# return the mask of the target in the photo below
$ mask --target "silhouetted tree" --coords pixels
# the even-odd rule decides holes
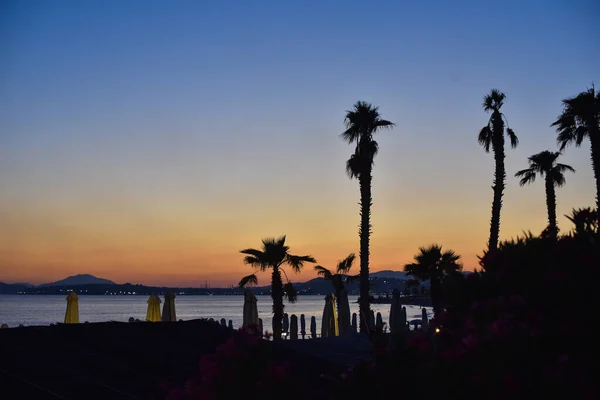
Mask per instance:
[[[561,151],[565,149],[568,144],[573,143],[578,147],[582,144],[584,138],[588,138],[591,145],[591,160],[596,182],[596,209],[600,209],[600,91],[596,92],[593,85],[592,88],[578,94],[577,96],[569,98],[563,100],[563,112],[551,126],[555,127],[558,134],[557,139]]]
[[[373,138],[374,134],[383,129],[395,126],[392,122],[382,119],[377,108],[366,102],[358,101],[351,110],[346,112],[345,121],[346,129],[340,136],[350,144],[356,143],[356,149],[346,164],[346,170],[350,178],[358,178],[360,188],[360,211],[361,221],[359,229],[360,245],[360,299],[359,306],[361,332],[368,332],[368,319],[370,314],[369,291],[369,246],[371,227],[370,219],[372,200],[371,187],[374,158],[378,151],[378,144]]]
[[[599,219],[597,210],[593,210],[593,209],[589,207],[587,208],[573,209],[570,215],[565,215],[565,217],[571,221],[575,226],[574,233],[578,236],[582,236],[597,233],[599,225]]]
[[[318,276],[322,277],[327,280],[330,280],[334,289],[336,297],[336,301],[339,309],[339,301],[341,292],[344,288],[344,278],[352,280],[356,280],[357,276],[346,277],[348,273],[352,267],[356,257],[354,253],[351,253],[344,259],[338,262],[335,273],[333,273],[328,269],[320,265],[314,267],[317,272]]]
[[[528,158],[529,164],[529,168],[516,172],[515,177],[521,178],[519,183],[522,186],[533,183],[538,175],[545,177],[545,187],[547,208],[549,225],[548,226],[548,231],[553,237],[557,236],[558,230],[556,216],[556,198],[555,187],[562,187],[566,182],[564,174],[565,171],[576,172],[571,166],[555,162],[561,153],[559,152],[543,151]]]
[[[505,131],[505,120],[506,122],[506,133],[510,141],[511,147],[514,148],[518,145],[518,139],[513,130],[508,127],[508,123],[504,115],[500,110],[503,105],[506,96],[497,89],[492,89],[490,93],[484,97],[483,103],[483,107],[486,112],[491,112],[488,124],[481,129],[478,139],[480,145],[484,147],[485,151],[489,152],[491,147],[494,154],[495,162],[495,174],[493,187],[493,194],[492,213],[490,231],[490,238],[487,246],[491,249],[497,248],[499,238],[500,220],[503,193],[506,177],[504,161],[505,157],[505,141],[504,137]]]
[[[297,300],[297,294],[291,282],[286,278],[287,282],[284,286],[281,276],[281,272],[286,273],[281,267],[285,264],[291,267],[295,272],[299,272],[305,263],[314,263],[317,261],[311,256],[300,256],[289,254],[289,246],[285,245],[286,236],[284,235],[278,238],[266,238],[262,240],[262,250],[250,249],[241,250],[240,253],[245,254],[244,263],[252,266],[260,271],[265,271],[272,268],[271,296],[273,300],[273,335],[274,339],[281,339],[282,325],[284,310],[283,298],[285,294],[291,304]],[[249,283],[257,284],[257,276],[254,274],[243,277],[238,286],[243,287]]]
[[[451,250],[442,251],[442,246],[434,244],[428,247],[420,247],[418,254],[414,256],[414,263],[407,264],[403,267],[405,272],[420,281],[430,280],[430,294],[434,312],[437,316],[443,309],[441,295],[441,286],[444,280],[448,277],[458,273],[462,270],[462,266],[459,262],[460,256]]]

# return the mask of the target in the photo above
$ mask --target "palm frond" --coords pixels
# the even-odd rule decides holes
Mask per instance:
[[[250,265],[255,268],[259,269],[263,272],[268,266],[268,265],[264,259],[260,259],[254,256],[247,256],[243,259],[244,264]]]
[[[558,163],[556,165],[556,169],[561,172],[569,171],[573,173],[577,171],[572,167],[569,165]]]
[[[356,154],[352,154],[350,158],[346,162],[346,172],[348,176],[352,179],[354,178],[358,178],[360,175],[360,170],[359,166],[358,157]]]
[[[294,303],[297,302],[298,295],[296,290],[292,283],[291,282],[287,282],[283,287],[285,296],[290,303]]]
[[[518,139],[518,138],[512,129],[508,128],[507,129],[507,134],[509,138],[512,149],[517,147],[519,142]]]
[[[338,262],[338,264],[336,270],[338,274],[347,274],[352,267],[354,262],[356,258],[356,256],[354,253],[350,253],[346,258]]]
[[[534,182],[536,178],[536,172],[531,168],[527,169],[526,169],[518,171],[515,175],[515,177],[520,178],[521,178],[519,184],[520,186],[524,186],[528,184],[530,184]]]
[[[285,261],[295,272],[300,272],[305,263],[316,263],[316,261],[314,257],[308,255],[306,256],[300,256],[287,254]]]
[[[489,153],[492,141],[493,135],[491,128],[487,124],[486,126],[482,128],[479,134],[478,139],[479,144],[484,147],[484,150],[488,153]]]
[[[238,284],[241,289],[247,285],[253,284],[254,285],[258,285],[258,280],[256,275],[255,274],[251,274],[242,278]]]
[[[331,271],[324,267],[319,265],[318,265],[313,268],[317,271],[317,275],[326,279],[331,279],[332,275]]]

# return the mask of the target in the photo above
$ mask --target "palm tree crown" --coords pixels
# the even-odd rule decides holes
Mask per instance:
[[[338,262],[336,269],[334,274],[328,269],[320,265],[314,267],[317,272],[317,275],[331,281],[335,291],[336,291],[336,298],[339,298],[339,293],[344,287],[344,278],[348,273],[352,267],[356,257],[354,253],[351,253],[344,259]],[[356,277],[348,277],[351,279]]]
[[[514,176],[521,178],[519,184],[522,186],[533,183],[538,175],[542,177],[546,176],[555,186],[562,187],[566,182],[564,174],[565,171],[575,172],[575,170],[569,165],[558,163],[556,161],[561,154],[560,152],[552,152],[546,150],[531,156],[528,159],[530,167],[526,169],[518,171]]]
[[[250,265],[260,271],[265,271],[272,268],[272,284],[271,296],[273,300],[273,334],[275,339],[281,339],[281,330],[284,307],[283,302],[284,293],[290,302],[295,302],[297,297],[295,289],[287,277],[287,275],[281,267],[285,265],[289,266],[294,272],[299,272],[306,263],[315,263],[316,261],[311,255],[303,256],[293,255],[289,253],[289,246],[285,245],[286,236],[284,235],[278,238],[267,238],[262,240],[262,249],[249,249],[241,250],[240,253],[245,254],[244,263]],[[238,286],[242,287],[250,283],[257,284],[258,280],[255,274],[251,274],[241,279]],[[286,276],[287,283],[283,286],[281,276],[282,271]]]
[[[431,287],[431,295],[434,311],[437,316],[442,309],[441,298],[441,285],[447,277],[460,273],[462,266],[460,263],[460,256],[451,250],[442,251],[442,246],[434,244],[428,247],[420,247],[418,254],[414,256],[414,262],[404,266],[404,271],[418,280],[423,281],[429,280]]]
[[[569,98],[563,100],[563,112],[551,126],[555,127],[557,132],[557,142],[562,152],[569,144],[574,143],[577,147],[581,146],[583,141],[586,137],[590,140],[592,166],[596,183],[596,208],[600,209],[600,91],[596,91],[594,85],[591,88],[573,97]]]

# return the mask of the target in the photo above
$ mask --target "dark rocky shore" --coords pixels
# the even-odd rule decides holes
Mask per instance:
[[[198,363],[202,355],[212,352],[233,335],[233,331],[210,321],[194,320],[174,323],[122,323],[114,322],[87,324],[0,329],[0,397],[4,399],[150,399],[161,398],[161,383],[182,384],[198,369]],[[369,345],[360,340],[354,341],[355,345],[343,346],[352,357],[335,347],[323,346],[322,340],[271,343],[274,359],[291,360],[308,375],[339,371],[358,355],[369,357]]]

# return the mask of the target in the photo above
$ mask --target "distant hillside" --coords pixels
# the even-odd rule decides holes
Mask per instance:
[[[59,286],[85,285],[95,284],[110,285],[115,285],[115,283],[109,280],[95,277],[95,276],[87,274],[80,274],[78,275],[70,276],[64,279],[55,282],[47,283],[39,285],[40,287]]]
[[[411,278],[407,277],[405,273],[400,271],[387,270],[383,270],[383,271],[374,272],[370,273],[370,277],[384,278],[388,278],[406,280],[410,279]]]

